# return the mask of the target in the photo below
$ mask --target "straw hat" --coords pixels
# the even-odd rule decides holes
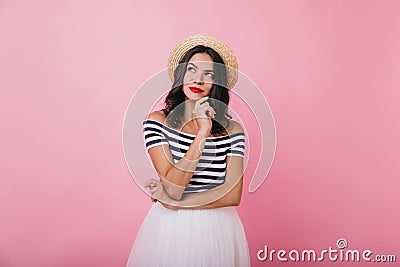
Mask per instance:
[[[238,64],[236,58],[230,48],[225,44],[221,41],[213,37],[207,35],[201,34],[191,36],[187,37],[180,42],[172,51],[168,60],[168,73],[172,82],[173,82],[174,78],[174,72],[178,64],[185,54],[192,48],[198,45],[202,45],[214,49],[222,58],[224,62],[227,67],[227,78],[228,80],[227,85],[228,89],[232,89],[236,83],[238,78]]]

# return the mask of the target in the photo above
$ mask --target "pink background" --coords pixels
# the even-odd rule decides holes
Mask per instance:
[[[266,245],[274,249],[292,250],[336,248],[337,238],[346,238],[350,249],[370,249],[376,254],[395,254],[400,261],[399,202],[400,116],[400,2],[394,1],[214,1],[4,1],[0,2],[0,68],[1,104],[0,161],[0,267],[29,266],[125,266],[136,233],[151,204],[148,198],[135,183],[127,170],[122,149],[122,126],[125,110],[134,92],[147,78],[166,67],[169,53],[178,42],[188,35],[203,33],[215,36],[227,43],[237,55],[240,70],[251,78],[263,91],[271,106],[277,128],[277,148],[274,162],[268,177],[259,190],[252,194],[245,191],[241,205],[237,209],[242,219],[248,238],[253,266],[282,266],[279,262],[258,262],[255,253]],[[346,263],[325,261],[306,266],[340,266]],[[284,265],[302,266],[306,263],[291,262]],[[247,189],[250,178],[244,181]]]

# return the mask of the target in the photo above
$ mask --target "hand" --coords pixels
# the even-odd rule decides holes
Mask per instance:
[[[168,194],[166,193],[161,181],[155,180],[156,179],[151,179],[145,183],[145,188],[149,187],[148,188],[150,189],[151,197],[152,201],[155,202],[158,200],[163,206],[169,209],[172,209],[175,210],[179,208],[177,206],[173,206],[165,203],[164,201],[168,201],[168,199],[171,200],[168,196]]]
[[[151,179],[146,182],[144,187],[147,188],[149,188],[151,196],[152,201],[154,201],[154,202],[161,199],[164,195],[165,194],[162,182],[155,179]]]
[[[198,131],[199,133],[203,133],[207,135],[211,130],[212,126],[212,122],[211,119],[216,117],[215,116],[216,112],[215,111],[210,105],[208,101],[207,101],[209,97],[208,96],[204,97],[203,97],[196,101],[195,106],[193,110],[194,117],[198,126]]]

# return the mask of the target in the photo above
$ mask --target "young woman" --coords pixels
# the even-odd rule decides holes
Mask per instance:
[[[130,254],[127,266],[151,267],[156,266],[187,267],[202,266],[234,267],[251,266],[247,241],[241,221],[234,207],[240,204],[243,181],[243,162],[245,143],[245,135],[240,124],[232,120],[227,111],[229,100],[229,91],[237,81],[237,62],[231,50],[222,42],[210,36],[202,35],[195,35],[186,38],[172,51],[169,61],[169,73],[173,82],[172,87],[165,101],[165,109],[148,114],[143,123],[146,147],[160,179],[150,179],[145,186],[149,188],[154,203],[140,228]]]

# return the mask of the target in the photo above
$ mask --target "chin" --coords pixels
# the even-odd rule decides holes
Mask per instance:
[[[196,101],[203,97],[204,96],[190,96],[185,98],[188,99],[186,100]]]
[[[190,91],[189,92],[185,92],[185,99],[188,100],[197,100],[203,97],[208,96],[208,94],[196,94]]]

